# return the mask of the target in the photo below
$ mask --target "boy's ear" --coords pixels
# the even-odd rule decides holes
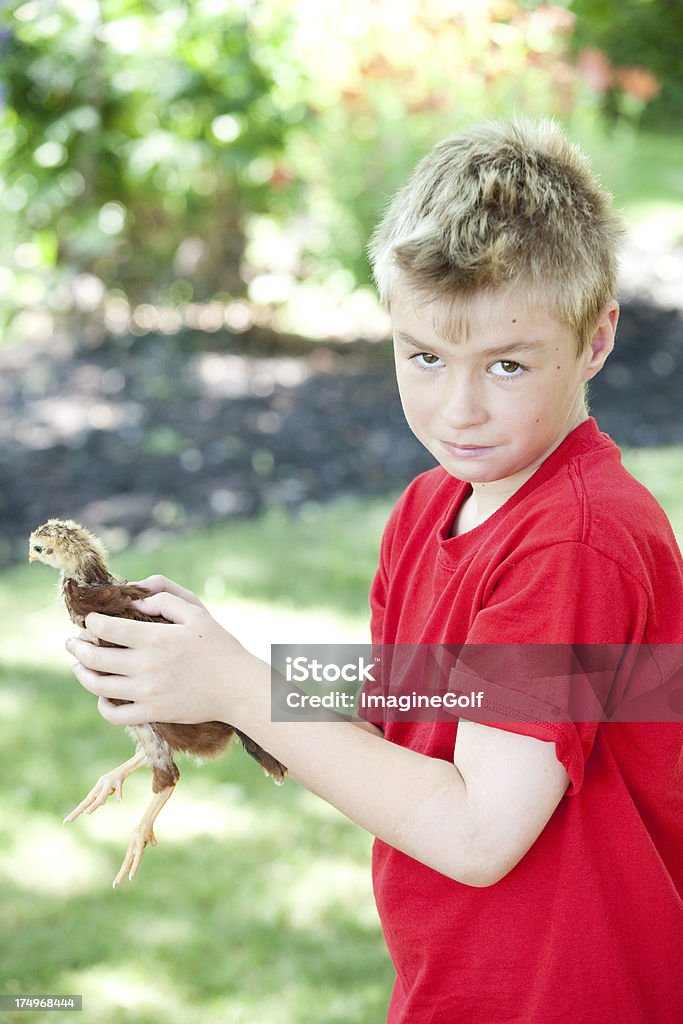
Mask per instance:
[[[619,315],[619,303],[612,298],[604,307],[585,354],[587,359],[584,378],[586,381],[594,377],[602,368],[614,345],[616,331]]]

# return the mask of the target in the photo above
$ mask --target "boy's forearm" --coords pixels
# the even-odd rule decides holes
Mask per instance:
[[[408,855],[457,880],[472,885],[481,885],[486,866],[475,842],[476,834],[463,778],[453,764],[426,756],[386,741],[378,730],[347,721],[273,721],[271,717],[271,670],[266,663],[253,658],[250,677],[240,689],[244,696],[237,725],[288,767],[291,777],[325,800],[363,828]]]

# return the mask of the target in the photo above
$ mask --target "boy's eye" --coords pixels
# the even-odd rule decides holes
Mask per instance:
[[[440,362],[440,357],[439,357],[433,353],[426,352],[422,352],[416,354],[413,358],[417,360],[419,366],[434,366]]]
[[[515,361],[507,360],[501,360],[491,366],[491,370],[495,376],[504,377],[516,377],[523,373],[524,369],[521,364]]]

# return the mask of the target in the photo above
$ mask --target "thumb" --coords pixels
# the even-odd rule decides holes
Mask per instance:
[[[160,617],[171,623],[178,624],[187,624],[190,619],[197,611],[197,606],[176,595],[164,591],[132,602],[131,606],[144,614],[154,617]]]
[[[139,581],[135,581],[133,585],[142,587],[151,594],[155,594],[163,592],[176,595],[191,603],[203,608],[204,606],[200,600],[192,591],[184,587],[172,580],[164,576],[156,574]]]

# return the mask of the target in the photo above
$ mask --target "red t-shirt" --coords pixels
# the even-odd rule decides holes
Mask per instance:
[[[536,843],[509,874],[491,887],[475,888],[453,881],[376,839],[373,852],[373,881],[384,933],[397,974],[387,1020],[394,1024],[679,1024],[683,1019],[683,726],[679,723],[581,723],[561,722],[506,722],[499,726],[554,743],[572,783]],[[488,520],[461,536],[449,537],[456,511],[470,487],[436,467],[410,484],[392,513],[382,541],[380,564],[371,592],[373,643],[383,644],[683,644],[683,566],[670,526],[658,503],[622,467],[618,449],[590,418],[574,430],[531,478]],[[386,740],[452,762],[458,722],[386,722]]]

